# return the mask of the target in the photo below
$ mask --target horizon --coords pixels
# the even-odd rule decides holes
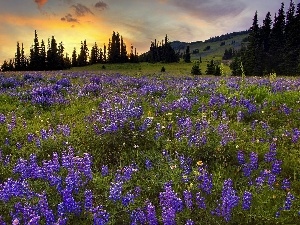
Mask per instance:
[[[57,43],[62,42],[65,48],[64,53],[71,55],[74,48],[78,51],[80,47],[80,42],[86,40],[90,51],[95,41],[101,49],[104,43],[107,45],[113,31],[120,33],[123,37],[129,53],[131,43],[140,55],[149,50],[151,41],[163,39],[167,33],[170,41],[178,41],[187,42],[204,41],[212,37],[228,33],[250,29],[255,11],[257,11],[260,25],[268,10],[274,16],[280,7],[281,3],[284,2],[286,11],[290,1],[272,0],[259,1],[255,0],[249,2],[245,0],[224,1],[218,0],[209,1],[199,0],[154,0],[150,2],[145,0],[129,0],[125,2],[120,0],[100,1],[88,0],[84,1],[70,0],[30,0],[23,2],[16,0],[0,2],[0,18],[2,22],[0,26],[0,65],[5,60],[13,59],[16,51],[17,42],[24,43],[25,56],[28,56],[34,37],[34,30],[37,30],[39,42],[43,39],[46,45],[48,38],[55,37]]]

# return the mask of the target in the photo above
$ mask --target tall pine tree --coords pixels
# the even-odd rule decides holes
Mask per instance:
[[[272,26],[272,21],[270,12],[269,11],[266,15],[265,19],[263,20],[263,24],[261,28],[261,34],[262,46],[263,54],[262,61],[264,74],[269,74],[272,72],[272,68],[270,62],[271,58],[269,50],[270,50],[270,38]]]
[[[260,34],[260,29],[258,23],[257,10],[253,19],[253,23],[251,29],[250,27],[249,39],[248,37],[249,42],[247,47],[247,51],[242,59],[243,62],[246,75],[252,75],[259,76],[263,75],[263,68],[262,61],[263,55],[262,50],[262,46]]]
[[[284,74],[289,75],[293,75],[297,74],[298,65],[299,61],[299,43],[300,39],[297,39],[297,35],[299,38],[299,31],[300,33],[299,24],[299,20],[297,25],[297,18],[295,14],[295,5],[293,1],[290,1],[290,5],[286,15],[285,36],[285,45],[283,53],[283,69]]]
[[[281,75],[284,73],[283,54],[284,47],[286,42],[285,41],[285,33],[284,35],[285,29],[285,20],[284,3],[282,3],[277,15],[275,15],[275,17],[273,27],[270,36],[270,57],[271,67],[277,74]]]

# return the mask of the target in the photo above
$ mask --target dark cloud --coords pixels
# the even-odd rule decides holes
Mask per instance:
[[[99,9],[100,10],[104,10],[108,8],[106,7],[108,7],[106,3],[102,1],[100,1],[95,4],[95,8]]]
[[[72,5],[71,8],[73,8],[75,11],[76,16],[85,16],[87,14],[93,14],[93,12],[87,7],[79,3],[75,5]]]
[[[235,16],[239,14],[246,8],[246,4],[243,1],[239,0],[217,0],[213,1],[201,0],[169,0],[167,4],[172,4],[181,9],[202,20],[210,21],[211,20],[217,20],[226,17],[230,17]]]
[[[37,7],[41,8],[49,1],[47,0],[34,0],[34,2],[39,6]]]
[[[68,14],[60,19],[62,20],[60,21],[64,21],[74,23],[79,23],[79,21],[70,14]]]

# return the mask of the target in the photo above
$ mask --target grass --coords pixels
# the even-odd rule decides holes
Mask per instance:
[[[115,64],[97,64],[91,65],[84,67],[84,71],[100,71],[104,73],[118,73],[136,77],[147,76],[158,76],[165,75],[170,76],[170,75],[179,77],[182,76],[190,76],[191,74],[192,67],[196,61],[195,60],[190,63],[186,63],[182,61],[178,63],[148,63],[144,62],[140,63],[133,63]],[[202,62],[204,63],[200,63],[200,68],[203,75],[207,68],[207,63]],[[223,65],[225,74],[230,74],[230,69],[228,65]],[[74,67],[69,70],[72,71],[82,71],[83,68],[78,67]],[[161,67],[165,67],[166,71],[161,73]],[[105,69],[102,68],[103,65],[105,66]]]

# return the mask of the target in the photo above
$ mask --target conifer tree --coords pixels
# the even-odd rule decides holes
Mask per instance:
[[[207,63],[207,68],[205,72],[206,72],[207,75],[214,75],[215,73],[215,65],[213,59],[212,59],[208,65]]]
[[[241,61],[239,57],[235,56],[234,59],[230,65],[230,69],[231,69],[233,77],[234,76],[240,76],[242,75],[241,66]]]
[[[270,62],[271,58],[269,50],[270,48],[270,38],[272,26],[272,21],[270,12],[269,11],[266,15],[265,19],[263,20],[263,24],[261,28],[261,35],[262,45],[263,55],[262,59],[263,65],[263,70],[265,74],[269,74],[273,71],[272,70]]]
[[[77,62],[77,57],[76,48],[74,48],[72,54],[72,59],[71,63],[72,67],[76,67],[78,65]]]
[[[105,44],[104,43],[103,50],[103,62],[107,62],[107,48]]]
[[[27,59],[25,58],[24,51],[24,47],[22,42],[21,52],[21,56],[20,60],[21,70],[26,70],[27,68]]]
[[[299,27],[299,20],[297,24],[297,18],[295,10],[295,3],[291,0],[289,8],[286,15],[285,36],[285,46],[283,52],[283,69],[284,74],[289,75],[296,75],[297,73],[299,61],[299,56],[300,52],[299,43],[300,39],[298,39],[300,30]]]
[[[65,67],[64,62],[65,64],[64,49],[65,49],[62,42],[60,42],[58,48],[58,64],[57,69],[64,69]]]
[[[87,62],[88,56],[88,48],[86,42],[86,40],[83,41],[85,42],[81,42],[81,46],[80,51],[78,58],[78,66],[85,66],[89,63]]]
[[[271,67],[277,74],[281,74],[282,75],[284,71],[282,57],[283,59],[283,51],[285,44],[285,33],[284,35],[285,29],[285,20],[284,3],[282,3],[277,15],[275,15],[273,26],[270,36],[270,56]]]
[[[99,57],[99,51],[96,41],[95,43],[91,50],[90,64],[94,64],[98,63]]]
[[[123,38],[121,35],[121,49],[120,58],[120,62],[121,62],[123,63],[128,61],[127,51],[126,49],[126,45],[123,40]]]
[[[15,56],[15,69],[16,71],[20,71],[21,69],[21,51],[20,46],[18,41],[17,43],[17,48]]]
[[[52,36],[51,41],[50,43],[50,39],[48,39],[48,43],[47,58],[47,66],[48,70],[55,70],[59,69],[59,66],[60,62],[58,48],[57,43],[54,37],[55,36]]]
[[[186,49],[185,55],[184,56],[184,60],[186,63],[190,63],[191,62],[190,47],[191,46],[187,46]]]
[[[246,75],[252,75],[259,76],[263,75],[263,69],[262,60],[263,56],[261,39],[260,34],[260,29],[258,24],[258,20],[257,11],[256,11],[253,19],[253,23],[250,29],[249,38],[248,37],[249,42],[247,48],[247,50],[244,56],[243,60],[245,72]]]
[[[30,50],[30,64],[29,66],[31,70],[39,70],[40,68],[40,50],[38,38],[36,29],[35,32],[34,43]]]
[[[42,70],[46,70],[46,50],[44,41],[42,39],[41,43],[40,54],[40,58],[39,56],[40,60],[40,69]]]

